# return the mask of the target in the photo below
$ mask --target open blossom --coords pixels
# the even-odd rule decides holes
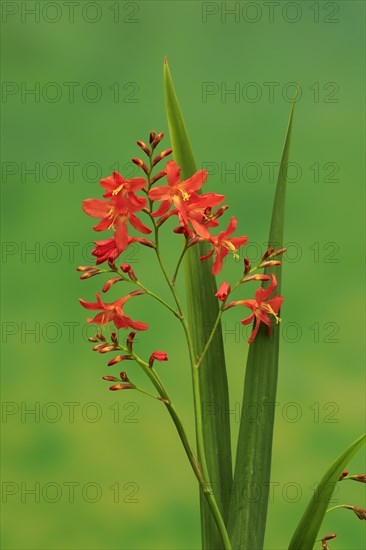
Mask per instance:
[[[80,302],[83,307],[89,310],[102,310],[93,318],[88,318],[87,323],[96,323],[103,325],[113,321],[117,329],[122,328],[132,328],[136,330],[144,330],[148,329],[148,325],[142,322],[134,321],[129,317],[125,315],[122,308],[127,301],[134,296],[144,294],[144,291],[138,290],[131,293],[124,297],[119,299],[114,302],[107,304],[102,301],[99,293],[96,294],[97,302],[95,303],[89,303],[80,298]]]
[[[118,242],[123,251],[128,247],[128,235],[127,222],[129,222],[136,230],[145,234],[151,233],[151,230],[145,225],[141,221],[136,215],[136,212],[140,211],[145,207],[147,202],[144,197],[138,197],[138,201],[133,201],[128,197],[123,194],[118,194],[106,200],[98,199],[87,199],[83,201],[83,210],[92,217],[101,218],[101,220],[93,229],[97,231],[103,231],[111,228],[115,228],[115,237]]]
[[[247,243],[248,239],[247,236],[228,238],[235,230],[237,225],[237,221],[235,217],[232,217],[226,230],[219,233],[219,236],[211,236],[205,240],[212,245],[212,249],[208,254],[201,257],[201,260],[208,260],[215,252],[216,254],[212,269],[213,275],[216,275],[221,271],[224,259],[228,254],[230,250],[235,256],[237,256],[236,251]]]
[[[265,301],[270,296],[277,286],[276,276],[272,275],[272,281],[268,288],[264,289],[261,286],[256,292],[254,300],[241,300],[228,303],[225,309],[238,305],[242,305],[251,309],[252,313],[249,317],[241,321],[244,326],[250,323],[255,319],[256,323],[248,342],[252,343],[258,332],[261,321],[268,326],[268,334],[270,334],[271,326],[271,322],[268,315],[272,315],[276,318],[276,323],[280,321],[280,319],[277,315],[284,299],[282,296],[274,296],[271,300]]]
[[[198,191],[203,186],[208,174],[206,170],[199,170],[190,178],[184,181],[180,181],[180,172],[181,168],[171,159],[167,164],[166,169],[167,173],[168,185],[155,187],[149,191],[149,198],[154,201],[163,201],[158,209],[152,216],[157,217],[167,213],[173,203],[183,220],[185,225],[188,225],[188,220],[186,212],[186,203],[194,192]]]
[[[144,188],[146,184],[146,180],[140,177],[138,178],[126,179],[117,172],[115,170],[112,175],[104,179],[100,180],[100,184],[106,191],[103,195],[104,197],[109,198],[117,196],[124,197],[128,194],[129,200],[136,204],[141,204],[144,202],[143,197],[139,197],[134,194],[138,191]]]

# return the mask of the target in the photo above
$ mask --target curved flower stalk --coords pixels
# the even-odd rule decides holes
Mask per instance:
[[[189,248],[203,242],[212,248],[209,253],[201,257],[202,262],[215,255],[211,273],[218,275],[224,267],[224,260],[229,255],[238,256],[237,252],[248,242],[248,236],[233,237],[238,221],[232,215],[226,229],[221,230],[216,236],[211,233],[211,228],[217,227],[228,206],[217,207],[225,200],[224,196],[210,192],[198,195],[208,177],[206,170],[199,170],[190,178],[182,180],[180,176],[180,168],[175,161],[169,160],[164,168],[153,177],[154,168],[173,151],[168,149],[155,156],[155,149],[163,138],[163,133],[150,132],[149,145],[141,141],[136,142],[149,159],[147,165],[142,159],[134,158],[133,162],[143,171],[144,177],[126,179],[117,172],[101,180],[100,184],[104,190],[103,199],[86,199],[83,203],[83,209],[90,216],[101,220],[92,228],[96,231],[112,231],[112,236],[96,242],[93,254],[96,258],[96,266],[81,266],[77,269],[82,272],[81,280],[105,273],[114,274],[104,284],[102,290],[105,294],[115,283],[126,282],[139,287],[113,302],[105,302],[97,292],[95,303],[80,299],[81,305],[86,309],[99,311],[94,318],[87,318],[88,322],[107,327],[111,322],[118,329],[148,330],[148,325],[143,321],[136,321],[124,312],[125,304],[132,298],[145,294],[155,299],[178,318],[184,331],[193,372],[197,372],[210,346],[219,322],[225,311],[235,305],[246,305],[254,311],[249,319],[256,318],[257,324],[248,342],[254,341],[259,322],[265,322],[270,328],[272,314],[278,323],[278,311],[284,297],[278,297],[265,301],[276,285],[274,277],[268,290],[257,289],[255,300],[237,300],[226,305],[227,300],[238,287],[246,282],[269,280],[268,276],[256,273],[283,251],[266,250],[260,263],[252,268],[246,258],[239,279],[235,284],[223,283],[216,295],[221,304],[217,321],[200,356],[195,357],[190,330],[175,285],[182,259]],[[157,391],[157,396],[135,385],[125,371],[120,374],[120,378],[107,375],[103,379],[114,382],[109,390],[136,390],[156,398],[164,403],[173,419],[195,474],[204,492],[221,535],[223,548],[232,548],[226,528],[210,485],[205,455],[201,422],[196,422],[199,462],[189,443],[182,424],[163,383],[154,369],[154,361],[168,361],[165,351],[154,351],[147,362],[134,352],[132,345],[135,332],[129,333],[125,346],[119,343],[116,333],[112,331],[110,339],[99,333],[92,341],[96,343],[93,349],[101,354],[122,351],[108,362],[109,367],[126,360],[136,362],[145,372]],[[115,265],[119,257],[134,241],[153,249],[172,295],[173,304],[168,303],[145,285],[129,264]],[[175,216],[178,224],[174,231],[175,235],[184,234],[184,243],[172,277],[168,273],[159,246],[159,234],[166,220]],[[196,415],[203,414],[199,409],[198,383],[197,379],[194,383]],[[148,239],[129,234],[131,225],[137,232],[154,235]],[[103,263],[109,264],[107,269],[97,268]],[[281,264],[278,260],[271,263]]]

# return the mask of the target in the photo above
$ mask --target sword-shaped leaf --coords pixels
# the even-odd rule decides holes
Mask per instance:
[[[365,442],[366,435],[363,435],[348,447],[337,459],[331,466],[323,477],[308,506],[305,511],[289,545],[289,550],[311,550],[313,547],[323,520],[331,498],[340,475],[348,463]]]
[[[203,416],[203,430],[205,451],[209,475],[216,499],[224,520],[228,517],[229,502],[225,495],[225,491],[230,491],[232,483],[232,466],[229,415],[221,413],[229,409],[229,402],[226,370],[221,328],[221,325],[217,330],[208,352],[199,369],[200,383],[200,398]],[[205,253],[200,244],[189,249],[185,259],[185,276],[186,282],[189,325],[192,333],[195,353],[197,359],[202,351],[216,319],[218,311],[218,302],[215,294],[217,289],[215,279],[211,272],[211,261],[203,262],[198,258]],[[181,168],[182,179],[187,179],[197,171],[184,120],[177,99],[167,60],[164,64],[164,85],[166,110],[174,159]],[[221,538],[206,500],[201,490],[201,519],[203,548],[209,550],[218,550],[222,548]]]
[[[261,550],[263,546],[269,493],[274,416],[278,371],[279,341],[279,326],[272,327],[272,334],[267,336],[267,328],[262,324],[254,341],[250,346],[247,363],[244,386],[244,393],[235,467],[234,480],[229,517],[229,534],[234,548],[239,550]],[[283,247],[284,218],[286,187],[286,169],[288,161],[295,103],[294,99],[288,126],[279,172],[273,208],[272,219],[268,245],[278,249]],[[275,294],[280,294],[281,282],[281,266],[274,268],[266,268],[265,272],[268,276],[275,272],[278,284]]]

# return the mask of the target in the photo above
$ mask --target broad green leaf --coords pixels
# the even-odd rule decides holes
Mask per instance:
[[[244,393],[235,467],[234,479],[229,518],[229,533],[234,549],[261,550],[263,546],[269,493],[274,416],[278,371],[279,341],[279,326],[272,327],[271,337],[267,336],[267,328],[262,325],[254,341],[250,346],[247,363],[244,386]],[[286,168],[288,161],[295,102],[292,108],[282,156],[274,201],[271,226],[268,245],[277,248],[283,247],[284,218],[286,186]],[[276,294],[280,294],[281,282],[281,265],[276,268],[266,268],[265,274],[275,273],[278,283]]]
[[[200,367],[201,404],[203,412],[203,425],[205,449],[210,481],[213,486],[219,507],[225,522],[228,516],[229,500],[226,495],[230,490],[232,482],[232,466],[229,415],[222,412],[229,410],[228,388],[221,327],[217,331],[207,354]],[[189,249],[185,259],[185,272],[189,323],[193,336],[195,352],[198,357],[202,351],[215,321],[218,311],[218,302],[215,294],[217,289],[215,279],[211,272],[211,261],[202,262],[198,257],[206,253],[199,244]],[[174,159],[181,168],[182,179],[186,179],[196,172],[196,167],[186,128],[177,99],[167,61],[164,62],[164,80],[165,102]],[[213,550],[222,548],[221,538],[205,498],[201,491],[201,509],[202,543],[204,549]]]
[[[305,511],[289,545],[289,550],[309,550],[313,548],[316,539],[331,498],[340,475],[348,463],[352,458],[360,449],[365,442],[366,437],[364,434],[348,447],[336,460],[330,467],[323,477],[316,491],[310,501],[308,506]]]

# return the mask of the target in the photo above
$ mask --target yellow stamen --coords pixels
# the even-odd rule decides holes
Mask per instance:
[[[120,186],[112,191],[112,195],[116,195],[122,190],[123,186],[123,184],[120,185]]]
[[[264,309],[268,311],[268,313],[272,314],[275,318],[276,319],[276,323],[277,325],[280,321],[281,323],[281,318],[277,316],[277,315],[274,311],[272,307],[268,304],[262,304],[262,309]]]
[[[223,243],[226,248],[233,253],[234,258],[238,259],[240,258],[238,254],[236,253],[236,249],[234,245],[230,242],[228,241],[226,241]]]
[[[188,201],[190,197],[189,193],[184,189],[180,189],[181,194],[184,201]]]

